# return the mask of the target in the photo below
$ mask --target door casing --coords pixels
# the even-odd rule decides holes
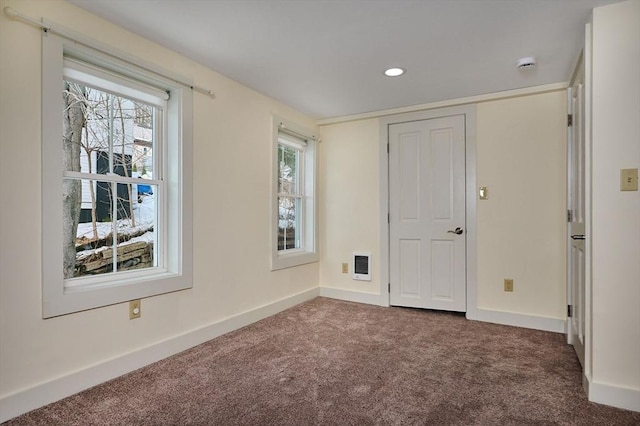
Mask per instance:
[[[467,319],[477,319],[477,198],[476,139],[476,105],[466,105],[400,114],[383,117],[379,119],[380,131],[379,153],[380,157],[380,224],[381,246],[380,272],[381,276],[380,285],[380,306],[390,306],[388,287],[390,282],[389,265],[389,225],[388,221],[389,207],[389,160],[388,151],[389,125],[459,115],[465,115],[465,143],[466,157],[465,161],[466,183],[465,207],[467,244],[466,249],[466,282],[467,288],[466,315]]]

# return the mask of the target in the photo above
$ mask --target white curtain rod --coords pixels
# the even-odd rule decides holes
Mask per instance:
[[[308,140],[319,141],[316,136],[311,135],[311,136],[303,134],[304,133],[297,132],[287,127],[284,123],[280,122],[278,128],[282,131],[301,138],[305,140]]]
[[[212,90],[206,89],[189,83],[175,77],[174,78],[149,67],[146,67],[136,62],[127,59],[121,56],[108,51],[107,49],[97,47],[81,40],[70,32],[60,28],[55,28],[51,25],[47,25],[21,13],[11,7],[8,6],[4,8],[4,13],[10,18],[14,20],[19,20],[37,27],[46,32],[54,33],[67,39],[105,54],[155,74],[179,84],[187,87],[195,91],[206,95],[215,98],[215,94]]]

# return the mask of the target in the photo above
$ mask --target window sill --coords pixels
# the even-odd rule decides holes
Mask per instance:
[[[317,252],[299,251],[291,253],[276,253],[272,256],[271,271],[298,266],[319,261],[319,255]]]
[[[137,299],[145,298],[171,292],[192,288],[192,277],[190,269],[181,273],[167,271],[126,280],[121,280],[74,287],[66,287],[62,291],[46,295],[43,299],[43,319],[93,309]]]

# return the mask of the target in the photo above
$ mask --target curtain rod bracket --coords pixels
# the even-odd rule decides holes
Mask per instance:
[[[286,126],[283,122],[280,122],[278,126],[281,129],[288,133],[306,140],[312,140],[316,142],[320,142],[320,141],[316,136],[312,135],[306,135],[304,134],[288,128]]]

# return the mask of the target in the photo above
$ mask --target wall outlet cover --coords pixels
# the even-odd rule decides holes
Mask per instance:
[[[514,287],[513,279],[507,278],[505,278],[504,281],[504,291],[507,292],[513,292],[513,285]]]
[[[620,169],[620,191],[638,191],[638,169],[637,168],[633,169]]]
[[[141,301],[139,298],[138,300],[134,300],[129,302],[129,318],[132,319],[136,319],[141,317]]]

